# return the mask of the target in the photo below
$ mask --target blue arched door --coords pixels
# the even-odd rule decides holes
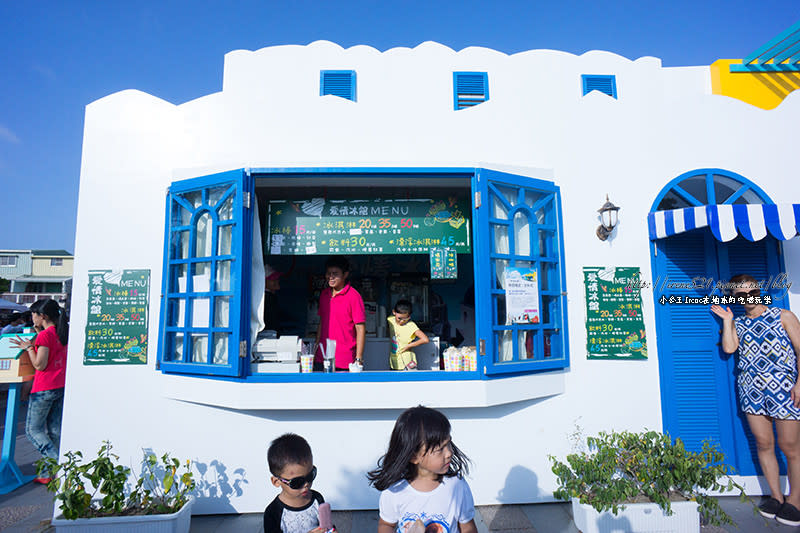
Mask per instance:
[[[664,430],[673,437],[681,437],[689,450],[700,451],[704,439],[719,444],[729,463],[742,475],[757,474],[757,457],[746,420],[739,412],[735,384],[735,357],[723,353],[719,346],[721,323],[710,311],[708,305],[660,304],[661,297],[723,295],[716,283],[740,273],[749,273],[759,280],[777,280],[782,272],[781,243],[771,236],[753,242],[739,236],[727,242],[718,241],[708,226],[675,234],[652,242],[654,291],[663,420]],[[654,203],[653,211],[658,211],[717,204],[771,204],[770,200],[761,190],[741,176],[716,169],[703,169],[684,174],[668,184]],[[773,297],[773,305],[787,307],[784,291],[775,288],[768,293]],[[741,308],[732,305],[735,314],[742,314]]]

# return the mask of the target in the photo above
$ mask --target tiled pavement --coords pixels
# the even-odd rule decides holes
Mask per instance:
[[[477,506],[476,517],[479,533],[579,533],[572,522],[570,505],[563,503]],[[0,495],[0,531],[7,533],[19,533],[52,532],[49,522],[53,510],[52,499],[43,485],[29,483],[7,495]],[[724,510],[733,517],[738,525],[722,528],[702,526],[702,533],[721,533],[730,532],[747,533],[763,531],[778,532],[800,530],[762,519],[759,515],[754,514],[752,505],[739,502],[736,497],[722,497],[720,501]],[[263,530],[261,513],[238,515],[196,515],[192,517],[191,533],[259,533]],[[377,510],[365,511],[334,511],[333,517],[339,533],[371,533],[377,531]],[[16,461],[23,474],[35,474],[34,462],[40,457],[24,435],[25,406],[19,412],[16,448]],[[4,420],[6,393],[5,388],[0,388],[0,425]]]

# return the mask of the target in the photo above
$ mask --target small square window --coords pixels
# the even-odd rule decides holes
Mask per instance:
[[[356,72],[351,70],[322,70],[320,73],[320,95],[331,95],[338,96],[347,100],[356,101]]]
[[[63,258],[51,258],[50,261],[50,266],[53,267],[58,267],[63,265]]]
[[[16,267],[17,265],[17,257],[15,256],[0,256],[0,266],[5,267]]]
[[[582,90],[584,96],[590,92],[595,90],[617,99],[617,92],[615,75],[587,75],[585,74],[581,76],[582,80]]]
[[[454,109],[457,110],[475,106],[489,99],[488,76],[487,72],[453,72]]]

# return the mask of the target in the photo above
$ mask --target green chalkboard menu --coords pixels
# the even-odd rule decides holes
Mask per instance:
[[[89,270],[89,285],[88,310],[84,359],[84,365],[133,364],[146,364],[147,360],[149,288],[150,270]]]
[[[338,200],[316,198],[305,201],[273,201],[269,202],[266,235],[266,250],[269,255],[388,254],[428,253],[431,247],[449,247],[459,253],[470,253],[470,207],[463,198],[450,197],[445,199]]]
[[[647,359],[647,349],[642,312],[640,285],[640,272],[638,267],[583,267],[587,309],[586,315],[587,347],[587,359]]]

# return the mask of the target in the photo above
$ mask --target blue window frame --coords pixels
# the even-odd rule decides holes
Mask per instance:
[[[165,245],[162,285],[161,324],[158,358],[162,371],[220,376],[240,376],[244,360],[239,353],[248,354],[249,332],[249,292],[242,289],[249,286],[249,273],[252,214],[250,203],[252,184],[249,174],[242,169],[172,183],[167,196]]]
[[[474,106],[489,100],[488,74],[485,72],[453,72],[454,109],[458,110]]]
[[[403,381],[471,380],[563,368],[569,365],[560,190],[551,182],[482,169],[466,168],[282,168],[233,171],[172,183],[167,200],[160,339],[158,358],[162,372],[196,374],[209,378],[278,382]],[[420,180],[451,178],[473,192],[473,263],[475,275],[476,333],[480,365],[477,372],[395,372],[281,374],[251,375],[249,364],[252,239],[253,214],[250,204],[255,204],[254,177],[263,178],[269,176],[330,179],[342,175],[372,183],[376,178],[394,180],[406,187],[412,178]],[[540,319],[537,323],[513,324],[505,318],[505,295],[503,271],[508,266],[533,268],[537,272]]]
[[[476,231],[475,253],[476,257],[476,323],[479,353],[488,376],[568,367],[568,345],[560,190],[551,182],[482,169],[477,170],[473,185],[477,194],[473,209]],[[539,320],[535,323],[516,323],[506,312],[505,272],[508,266],[535,269],[538,286]]]
[[[352,101],[356,101],[356,72],[352,70],[320,70],[320,96],[327,95],[334,95]]]
[[[652,211],[659,211],[706,205],[755,204],[769,204],[773,203],[762,189],[739,174],[719,168],[707,168],[693,170],[685,173],[670,181],[662,190],[656,199]]]
[[[615,75],[589,75],[585,74],[581,76],[582,84],[582,93],[584,96],[590,92],[595,90],[617,99],[617,91]]]

